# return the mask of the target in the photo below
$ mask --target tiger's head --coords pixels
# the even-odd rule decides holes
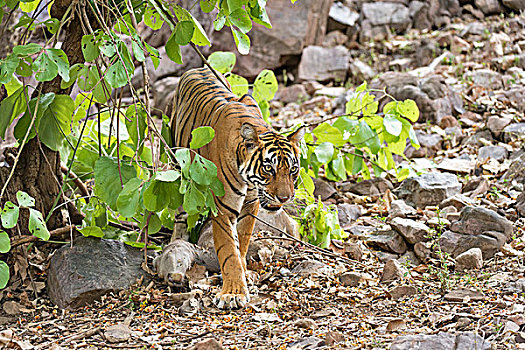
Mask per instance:
[[[294,196],[294,185],[299,173],[299,145],[305,133],[305,127],[301,128],[286,137],[268,129],[259,133],[253,125],[246,123],[241,126],[242,147],[245,155],[244,160],[239,166],[240,174],[246,182],[256,186],[261,206],[266,210],[277,211],[285,204],[291,201]]]

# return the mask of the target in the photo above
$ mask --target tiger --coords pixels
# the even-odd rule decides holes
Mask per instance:
[[[195,151],[216,165],[218,178],[223,183],[225,192],[223,196],[213,196],[219,213],[211,218],[214,245],[221,269],[223,283],[221,291],[215,296],[214,301],[219,309],[233,309],[242,308],[250,301],[246,278],[246,256],[257,215],[260,207],[270,211],[277,211],[294,198],[294,187],[299,171],[300,144],[306,129],[302,127],[286,136],[279,134],[266,123],[255,99],[248,94],[239,97],[231,92],[231,86],[220,72],[215,74],[207,67],[189,70],[181,77],[172,102],[170,121],[172,144],[176,147],[189,147],[192,129],[203,126],[211,126],[215,131],[215,136],[211,142]]]

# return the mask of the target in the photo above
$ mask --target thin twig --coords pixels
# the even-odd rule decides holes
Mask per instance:
[[[38,241],[41,241],[41,239],[35,236],[24,235],[12,240],[11,243],[11,248],[21,245]],[[75,225],[69,225],[59,228],[58,228],[49,232],[50,236],[51,237],[55,236],[59,236],[68,232],[71,230],[75,229]]]
[[[337,254],[332,253],[325,249],[318,247],[307,242],[302,241],[294,237],[281,229],[280,229],[269,223],[250,213],[248,215],[253,217],[257,220],[284,235],[289,239],[301,244],[306,247],[322,254],[323,255],[338,259],[348,263],[356,264],[361,266],[366,267],[366,265],[357,261],[349,259]]]

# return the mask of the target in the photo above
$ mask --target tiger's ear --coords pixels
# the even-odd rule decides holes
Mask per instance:
[[[303,126],[301,127],[292,133],[287,137],[289,141],[296,145],[299,145],[304,136],[306,131],[306,127]]]
[[[244,144],[247,150],[250,151],[254,149],[259,142],[259,139],[256,131],[253,125],[246,123],[244,123],[241,127],[241,128],[240,132],[243,139]]]

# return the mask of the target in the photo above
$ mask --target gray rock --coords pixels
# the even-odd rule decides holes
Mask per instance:
[[[307,329],[314,329],[317,327],[317,323],[313,320],[309,318],[302,318],[304,319],[299,319],[294,322],[294,326],[298,328]]]
[[[275,99],[280,101],[286,104],[292,102],[298,102],[308,100],[309,96],[304,86],[300,84],[296,84],[290,86],[284,87],[280,87],[275,97]]]
[[[191,346],[190,350],[223,350],[224,348],[217,340],[213,338],[211,338],[200,341],[192,347]]]
[[[462,194],[457,194],[447,199],[446,199],[439,204],[439,207],[442,208],[450,207],[451,206],[457,209],[458,211],[462,209],[466,206],[473,206],[474,202],[469,198]]]
[[[249,34],[251,42],[249,55],[242,55],[238,53],[230,30],[213,31],[211,37],[213,51],[230,51],[236,53],[237,61],[234,72],[245,77],[253,78],[264,69],[274,69],[282,65],[283,58],[301,54],[304,48],[309,45],[321,45],[326,31],[328,16],[333,0],[301,0],[301,4],[293,4],[288,0],[272,0],[267,3],[266,9],[272,24],[272,30],[255,24]]]
[[[492,210],[481,207],[477,207],[467,206],[462,209],[460,219],[451,225],[451,230],[455,232],[471,235],[478,235],[488,231],[502,232],[506,238],[510,238],[513,231],[513,226],[511,222],[494,211]]]
[[[428,173],[415,177],[404,180],[398,191],[399,198],[405,200],[407,204],[415,207],[424,208],[427,206],[437,205],[445,199],[461,192],[461,185],[455,175],[446,173]]]
[[[340,188],[342,192],[350,192],[358,195],[365,196],[378,196],[384,194],[388,190],[393,190],[393,186],[391,182],[385,179],[381,178],[373,178],[375,179],[365,180],[355,183],[347,182],[342,184]]]
[[[406,244],[402,236],[395,231],[390,230],[388,231],[380,231],[377,233],[372,234],[365,239],[365,241],[368,245],[377,247],[385,251],[399,254],[403,254],[407,249]]]
[[[499,146],[483,146],[485,147],[481,147],[478,151],[478,159],[480,160],[484,160],[490,158],[500,161],[506,159],[508,156],[508,152],[505,147]]]
[[[428,29],[432,27],[434,21],[434,17],[429,11],[430,7],[428,2],[418,1],[411,1],[409,6],[409,10],[410,16],[413,20],[413,27],[417,29]]]
[[[354,59],[350,64],[350,74],[354,77],[356,81],[360,82],[365,81],[369,81],[375,77],[377,73],[376,72],[376,71],[367,64],[357,59]]]
[[[344,246],[345,254],[352,259],[359,261],[363,260],[362,259],[363,253],[362,244],[361,244],[357,242],[343,242]]]
[[[330,266],[319,261],[309,259],[301,262],[292,270],[292,274],[295,274],[303,276],[325,276],[334,274],[334,269]]]
[[[433,157],[438,151],[442,149],[443,136],[435,133],[429,134],[421,130],[416,130],[416,135],[421,147],[417,150],[412,146],[407,147],[405,153],[408,158],[412,158]]]
[[[507,171],[503,176],[502,179],[504,180],[515,181],[519,183],[521,183],[525,185],[525,154],[522,154],[521,156],[513,160]]]
[[[486,88],[492,90],[498,90],[503,88],[503,82],[502,75],[489,69],[481,69],[471,72],[470,72],[465,75],[466,79],[470,79],[475,84]]]
[[[502,0],[503,5],[510,8],[515,11],[521,11],[525,10],[525,0]]]
[[[315,178],[313,180],[315,185],[314,194],[313,194],[316,199],[320,196],[323,201],[331,197],[337,193],[336,189],[329,183],[321,179]]]
[[[496,135],[504,130],[504,128],[512,122],[512,118],[508,117],[507,117],[490,116],[487,121],[487,126],[492,133],[496,134]]]
[[[418,78],[407,73],[391,72],[387,72],[382,74],[371,82],[370,88],[375,89],[381,89],[386,88],[387,92],[398,100],[413,99],[416,103],[420,111],[420,115],[419,122],[429,121],[438,125],[442,118],[448,115],[455,115],[464,112],[462,100],[459,95],[448,86],[443,77],[435,75],[424,78]],[[381,100],[379,108],[380,110],[391,100],[386,98]]]
[[[291,235],[299,239],[299,228],[298,224],[285,210],[281,210],[277,212],[273,212],[260,208],[255,225],[253,232],[257,232],[266,231],[272,234],[277,235],[281,235],[280,229]],[[265,224],[265,222],[270,224],[276,228],[276,229]]]
[[[412,207],[406,204],[405,201],[401,200],[395,200],[391,202],[391,208],[389,212],[389,217],[387,217],[391,220],[397,217],[405,218],[408,216],[412,216],[416,215],[417,211]]]
[[[483,266],[483,260],[482,253],[481,249],[477,248],[472,248],[456,257],[456,270],[459,271],[475,269],[481,269]]]
[[[421,261],[425,261],[430,257],[432,252],[430,246],[430,242],[419,242],[414,245],[414,252],[417,258],[421,260]]]
[[[401,264],[399,261],[393,259],[386,262],[382,272],[380,281],[383,282],[389,282],[393,280],[397,280],[405,278],[405,276],[408,272]]]
[[[125,324],[119,324],[108,327],[104,332],[104,336],[108,342],[113,343],[118,343],[128,341],[131,336],[131,329]]]
[[[322,339],[314,336],[309,336],[311,337],[302,338],[296,341],[289,344],[288,343],[287,349],[292,350],[307,350],[321,348],[325,348],[326,344],[325,340]]]
[[[395,339],[390,347],[390,350],[455,350],[487,350],[491,349],[491,344],[480,336],[471,332],[467,332],[455,335],[449,333],[442,332],[432,335],[414,335],[400,336]]]
[[[336,2],[331,5],[329,13],[329,17],[337,22],[351,27],[354,26],[359,19],[360,18],[360,14],[354,11],[340,2]]]
[[[178,77],[168,77],[157,81],[152,85],[153,97],[155,109],[153,110],[154,114],[160,116],[164,113],[169,116],[171,116],[171,110],[174,96],[176,92],[180,78]],[[168,111],[167,108],[168,106],[170,106]]]
[[[403,236],[403,237],[408,243],[413,244],[420,242],[427,241],[430,228],[424,224],[420,222],[414,220],[397,217],[390,221],[389,223],[392,227],[395,230]]]
[[[361,210],[361,208],[357,205],[353,205],[345,203],[342,203],[337,205],[339,221],[341,227],[344,227],[352,222],[356,220],[362,215]]]
[[[392,299],[396,300],[400,299],[404,297],[411,297],[417,295],[417,289],[413,286],[403,285],[401,286],[397,286],[390,290],[389,293],[391,295]]]
[[[111,292],[116,292],[127,289],[139,278],[145,273],[140,266],[143,260],[143,254],[139,249],[133,248],[119,241],[101,239],[90,237],[81,237],[75,240],[72,248],[68,245],[62,247],[52,256],[48,270],[47,289],[51,301],[61,308],[75,308],[90,304],[105,294]]]
[[[501,13],[504,10],[498,0],[475,0],[474,2],[477,7],[486,15],[497,14]]]
[[[525,216],[525,192],[524,190],[516,199],[516,208],[518,212],[520,215]]]
[[[348,272],[343,274],[339,277],[341,283],[345,286],[349,287],[353,287],[358,286],[360,282],[373,278],[371,276],[365,273]]]
[[[301,59],[298,70],[298,79],[303,80],[330,81],[328,80],[344,81],[346,77],[346,73],[349,66],[349,52],[347,48],[343,46],[337,46],[332,48],[328,48],[320,46],[308,46],[303,50]]]
[[[477,248],[481,249],[484,259],[488,259],[494,256],[495,253],[499,251],[506,241],[505,233],[490,231],[475,235],[463,234],[451,231],[446,231],[440,236],[439,244],[442,251],[448,253],[455,258],[460,254],[472,248]]]
[[[507,125],[504,129],[503,128],[505,142],[509,143],[509,142],[524,138],[525,136],[525,123],[515,123]]]
[[[368,19],[373,26],[387,25],[396,30],[405,30],[410,26],[411,22],[409,11],[407,7],[402,4],[389,2],[376,2],[372,3],[364,3],[362,7],[362,13],[366,19]]]

